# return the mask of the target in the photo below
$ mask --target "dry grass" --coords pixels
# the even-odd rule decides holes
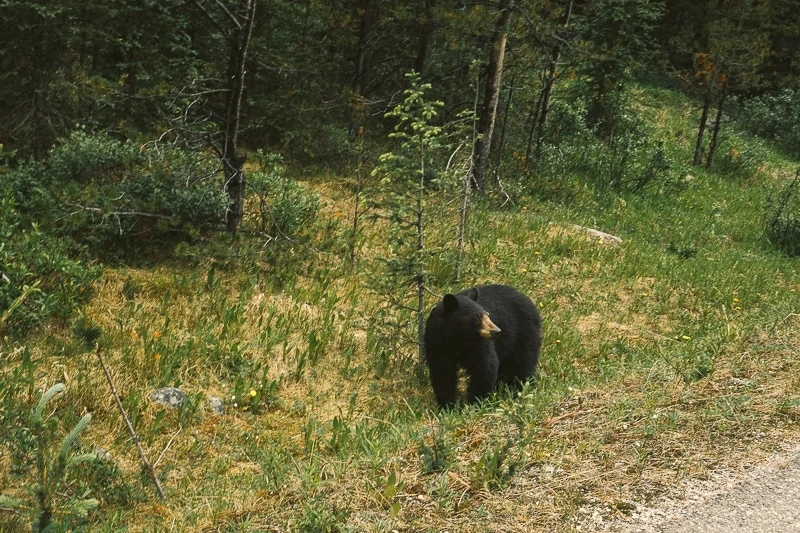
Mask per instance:
[[[668,493],[682,479],[705,476],[712,470],[756,462],[790,438],[796,438],[800,406],[799,318],[790,291],[798,288],[793,264],[767,258],[752,282],[770,275],[774,285],[749,287],[740,278],[723,287],[660,270],[676,260],[667,254],[656,257],[643,239],[627,234],[621,246],[606,246],[552,214],[479,210],[474,223],[480,236],[472,243],[467,271],[470,281],[502,281],[519,286],[539,301],[545,321],[545,343],[539,380],[515,399],[503,394],[487,404],[450,413],[436,412],[428,386],[415,378],[412,351],[394,354],[387,373],[377,378],[368,320],[382,304],[381,297],[366,289],[370,277],[369,262],[385,244],[378,228],[368,226],[361,270],[349,272],[340,261],[327,275],[302,276],[281,290],[274,287],[280,272],[219,268],[212,288],[206,285],[207,263],[199,267],[109,268],[84,313],[104,330],[103,348],[113,375],[167,493],[165,503],[154,499],[92,353],[79,353],[65,329],[42,331],[28,346],[38,364],[35,389],[64,380],[70,388],[55,410],[75,418],[87,410],[95,416],[83,439],[109,451],[136,495],[129,504],[102,506],[93,520],[91,530],[166,531],[563,531],[586,530]],[[178,385],[193,395],[193,404],[179,411],[165,409],[146,399],[151,389],[163,385]],[[314,186],[323,197],[323,216],[347,219],[349,194],[334,182]],[[232,398],[238,381],[241,391],[270,395],[256,410]],[[327,336],[316,360],[300,364],[313,333]],[[204,405],[208,394],[225,398],[226,415],[214,416]],[[425,455],[438,444],[447,460],[426,472]],[[2,348],[7,361],[19,360],[19,350]],[[134,298],[126,297],[125,286],[139,287]],[[7,473],[10,460],[0,455],[0,464]],[[2,366],[6,378],[12,365]]]

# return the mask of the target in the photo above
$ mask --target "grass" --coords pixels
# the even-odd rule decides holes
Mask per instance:
[[[11,340],[2,344],[1,382],[22,414],[55,381],[65,381],[68,390],[52,403],[64,430],[90,411],[93,420],[81,437],[82,446],[97,445],[110,452],[121,473],[107,474],[90,489],[102,503],[87,525],[89,531],[467,531],[570,531],[591,528],[593,513],[611,520],[655,499],[684,479],[703,476],[711,470],[755,461],[797,434],[800,389],[797,330],[798,262],[771,250],[762,236],[761,218],[764,193],[788,163],[773,156],[747,180],[698,171],[677,190],[631,194],[593,193],[568,206],[519,197],[512,207],[491,199],[474,204],[464,280],[431,286],[436,294],[478,282],[506,282],[531,295],[541,307],[545,336],[539,378],[515,397],[503,392],[486,403],[451,412],[437,412],[427,380],[416,371],[414,346],[383,353],[368,319],[381,311],[383,298],[367,288],[377,273],[371,261],[387,242],[380,226],[366,224],[358,269],[350,268],[344,254],[285,248],[268,263],[243,252],[234,261],[208,255],[142,267],[108,267],[83,315],[103,328],[101,345],[125,405],[168,495],[160,502],[140,467],[101,371],[66,328],[52,324],[24,343],[36,367],[29,379],[14,373],[25,351]],[[349,179],[322,176],[305,181],[322,197],[321,219],[333,223],[353,210]],[[669,94],[647,92],[655,126],[672,136],[692,129],[688,103]],[[431,243],[452,239],[452,206],[431,198]],[[176,385],[191,394],[188,406],[172,411],[149,402],[151,389]],[[19,492],[27,479],[5,452],[0,457],[3,492]],[[432,260],[434,279],[449,279],[452,257],[444,253]],[[618,247],[604,244],[574,225],[599,229],[624,240]],[[212,415],[205,402],[209,395],[225,399],[225,415]],[[669,149],[687,159],[692,135],[683,135]],[[24,526],[18,517],[0,514],[0,530],[13,531]],[[72,473],[70,488],[78,488],[82,473]],[[114,486],[117,497],[102,497]]]

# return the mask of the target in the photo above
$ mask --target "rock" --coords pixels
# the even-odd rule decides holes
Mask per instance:
[[[598,238],[602,242],[607,245],[616,246],[622,243],[622,239],[616,236],[591,228],[581,226],[577,225],[573,225],[574,229],[584,232],[592,236]]]
[[[182,406],[188,395],[183,391],[173,387],[166,387],[153,391],[149,397],[154,401],[174,408],[178,408]]]
[[[224,406],[223,401],[221,398],[210,396],[208,400],[209,407],[214,414],[219,415],[224,415]]]

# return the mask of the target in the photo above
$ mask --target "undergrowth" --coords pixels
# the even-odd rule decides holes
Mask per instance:
[[[284,221],[299,232],[279,238],[270,218],[250,234],[181,246],[179,259],[143,267],[107,266],[81,315],[102,330],[100,342],[129,417],[166,491],[166,501],[157,503],[111,398],[104,375],[66,327],[53,327],[24,338],[5,337],[0,346],[0,402],[3,417],[0,462],[4,495],[34,483],[32,469],[19,467],[39,446],[22,421],[50,382],[67,381],[70,399],[50,422],[53,435],[67,434],[86,411],[93,420],[80,435],[80,450],[95,445],[107,451],[115,468],[66,474],[62,493],[100,503],[87,517],[89,531],[179,528],[196,531],[459,531],[480,528],[501,531],[573,531],[596,511],[608,519],[658,497],[684,478],[759,458],[796,433],[798,409],[798,261],[773,249],[765,238],[762,217],[770,169],[786,164],[776,157],[751,174],[673,170],[669,181],[655,176],[647,187],[596,187],[577,167],[569,183],[552,185],[547,200],[524,187],[471,202],[461,285],[498,281],[518,287],[536,301],[542,312],[544,343],[538,377],[515,396],[504,390],[482,403],[448,412],[437,411],[426,377],[415,371],[415,345],[399,342],[390,350],[369,325],[385,309],[386,297],[367,289],[379,274],[349,258],[349,243],[335,245],[353,201],[351,176],[323,176],[290,186],[265,177],[262,186],[279,188],[288,198],[312,189],[305,211],[286,208]],[[431,191],[425,198],[431,242],[455,243],[454,206]],[[358,253],[363,257],[387,256],[390,243],[383,225],[361,220]],[[177,410],[152,403],[149,392],[161,386],[178,386],[189,393],[189,403]],[[430,264],[432,299],[453,289],[446,252]],[[682,115],[668,110],[646,119],[667,132]],[[692,142],[681,138],[663,152],[676,161]],[[19,515],[2,514],[0,530],[11,530],[23,523]],[[622,244],[603,243],[586,228],[619,236]],[[210,395],[224,400],[224,415],[214,414],[206,404]],[[732,139],[739,154],[749,150],[746,140]]]

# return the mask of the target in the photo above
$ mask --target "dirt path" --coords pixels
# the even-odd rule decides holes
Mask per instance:
[[[706,480],[689,482],[676,488],[673,494],[651,508],[639,508],[627,518],[611,523],[590,525],[585,524],[581,531],[609,531],[626,533],[800,533],[800,444],[791,444],[762,464],[738,473],[723,472],[714,474]]]

